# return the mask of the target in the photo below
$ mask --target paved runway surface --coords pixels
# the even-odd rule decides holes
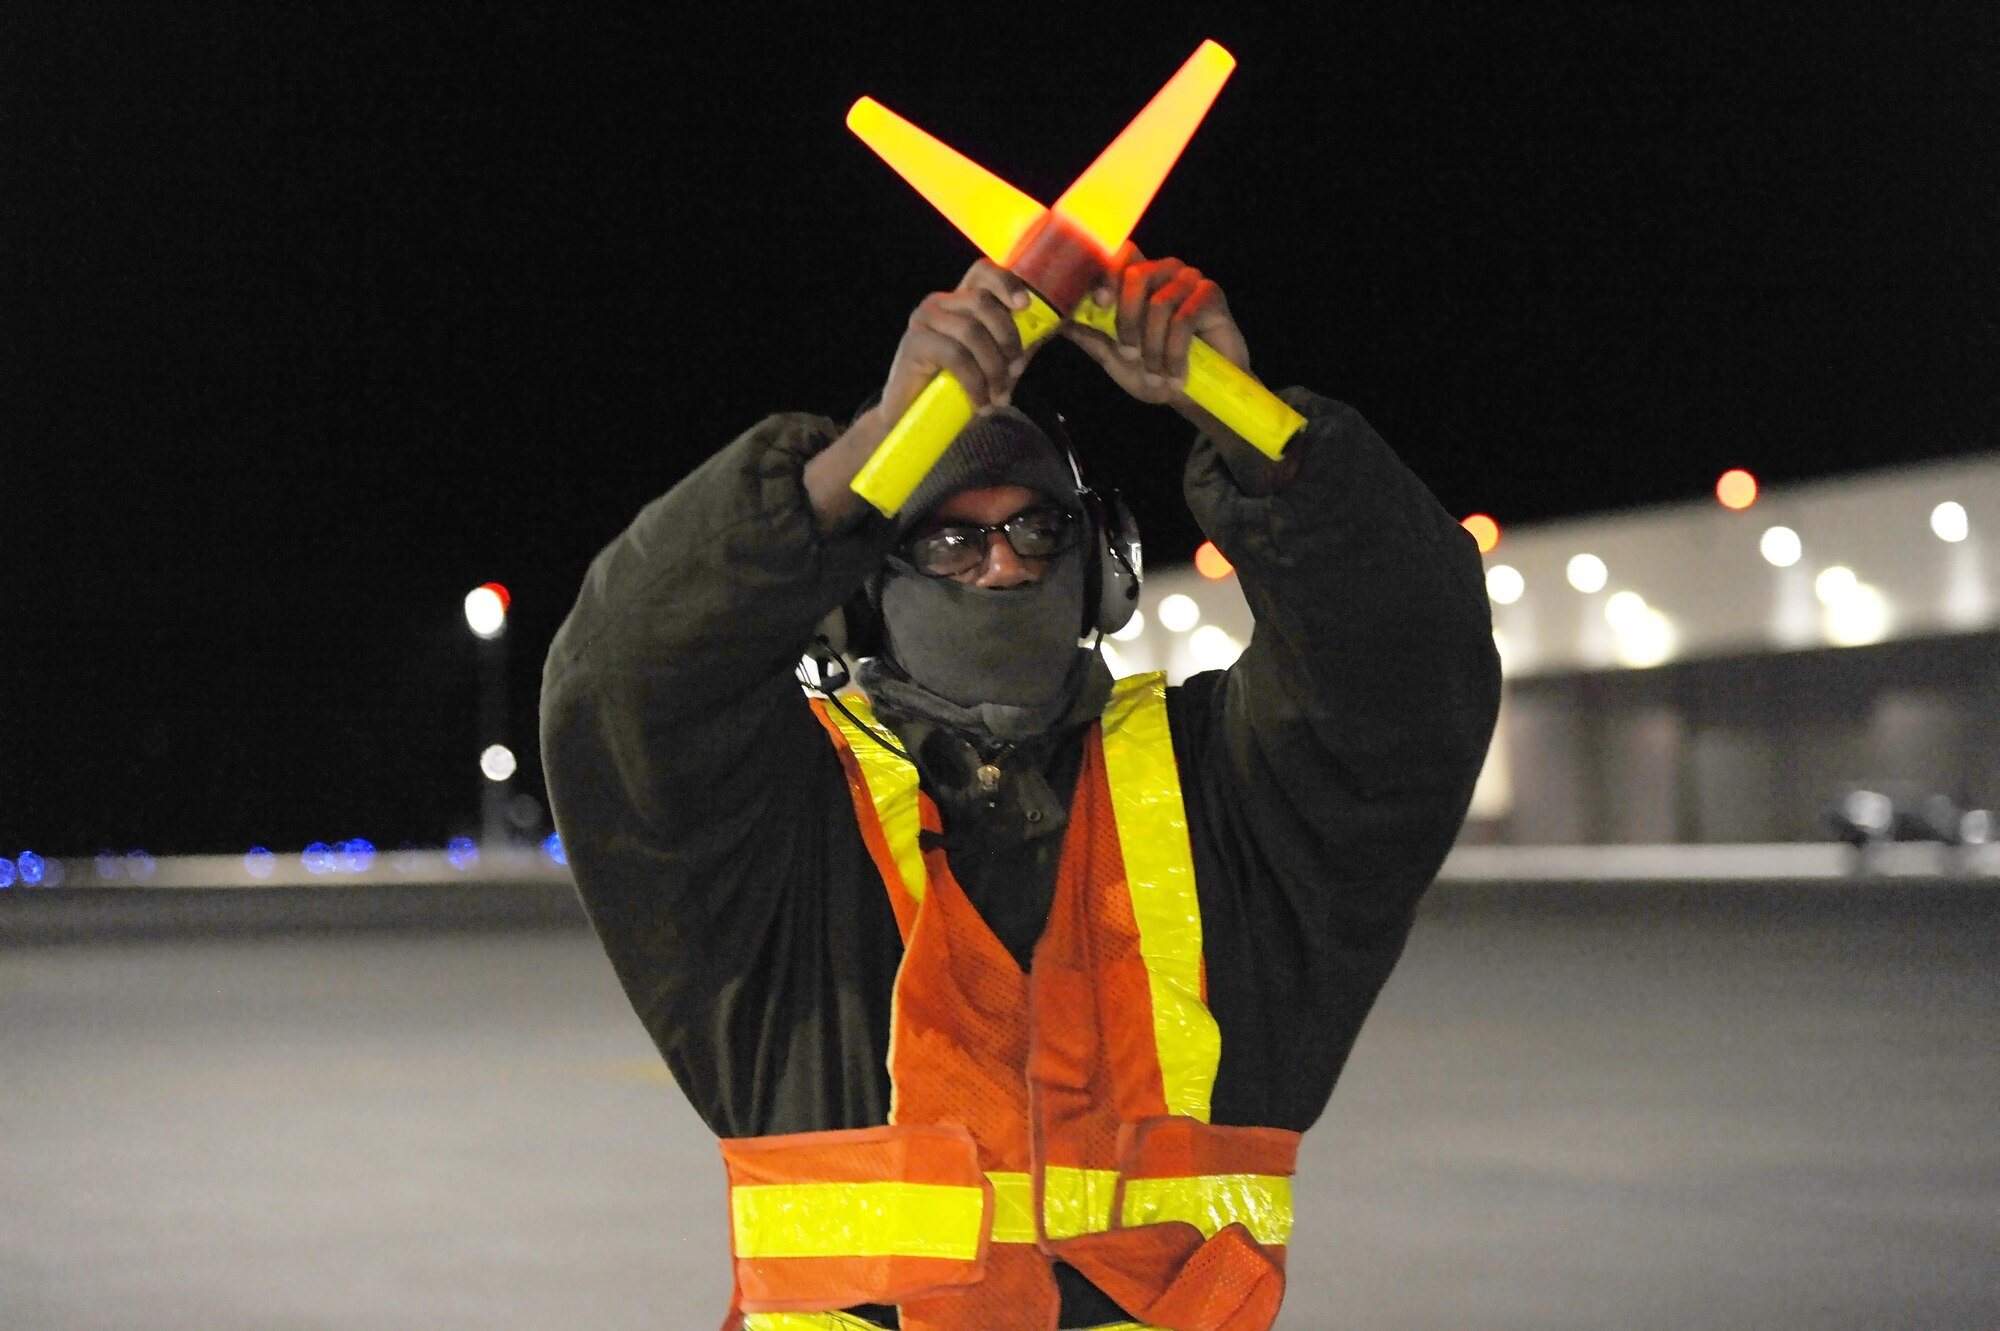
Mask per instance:
[[[1556,909],[1462,888],[1427,913],[1320,1126],[1306,1141],[1285,1329],[1810,1330],[2000,1328],[2000,911],[1978,904],[1856,909],[1707,907],[1685,890],[1667,907],[1597,909],[1573,889]],[[588,935],[549,932],[22,948],[0,958],[0,1331],[711,1331],[727,1298],[721,1174],[711,1141],[664,1076]]]

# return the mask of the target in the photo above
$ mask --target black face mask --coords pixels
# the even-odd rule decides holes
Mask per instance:
[[[889,557],[880,593],[880,610],[886,634],[887,653],[914,684],[960,707],[1019,709],[1054,722],[1066,709],[1072,695],[1084,603],[1084,569],[1078,549],[1055,556],[1043,577],[1034,584],[1001,589],[983,588],[923,574],[898,557]]]

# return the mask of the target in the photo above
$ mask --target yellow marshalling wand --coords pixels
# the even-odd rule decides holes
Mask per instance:
[[[1031,304],[1013,315],[1024,347],[1058,329],[1065,318],[1116,336],[1115,310],[1098,304],[1091,296],[1235,66],[1234,57],[1212,40],[1207,40],[1050,209],[866,96],[848,112],[847,125],[992,260],[1031,287]],[[974,414],[968,394],[950,373],[940,373],[920,394],[852,482],[852,489],[885,514],[894,515]],[[1244,371],[1197,338],[1190,347],[1186,391],[1189,397],[1265,454],[1276,459],[1305,419]]]

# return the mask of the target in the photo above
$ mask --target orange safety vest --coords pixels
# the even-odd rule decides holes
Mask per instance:
[[[1164,675],[1124,678],[1086,741],[1049,920],[1025,975],[956,884],[942,850],[923,850],[919,833],[942,825],[911,764],[818,700],[812,704],[841,757],[865,843],[885,882],[906,951],[894,985],[889,1060],[893,1094],[887,1127],[725,1140],[736,1291],[726,1331],[831,1331],[868,1325],[831,1310],[865,1303],[898,1305],[905,1331],[1057,1331],[1059,1302],[1050,1259],[1066,1261],[1150,1327],[1176,1331],[1268,1331],[1282,1298],[1298,1132],[1208,1123],[1221,1036],[1206,1003],[1200,917],[1187,830],[1166,716]]]

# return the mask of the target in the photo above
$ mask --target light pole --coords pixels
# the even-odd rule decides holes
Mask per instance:
[[[506,810],[516,761],[506,743],[507,716],[505,627],[510,598],[505,586],[493,581],[473,589],[464,599],[464,613],[469,627],[478,639],[480,692],[477,736],[481,747],[481,846],[498,851],[508,843]]]

